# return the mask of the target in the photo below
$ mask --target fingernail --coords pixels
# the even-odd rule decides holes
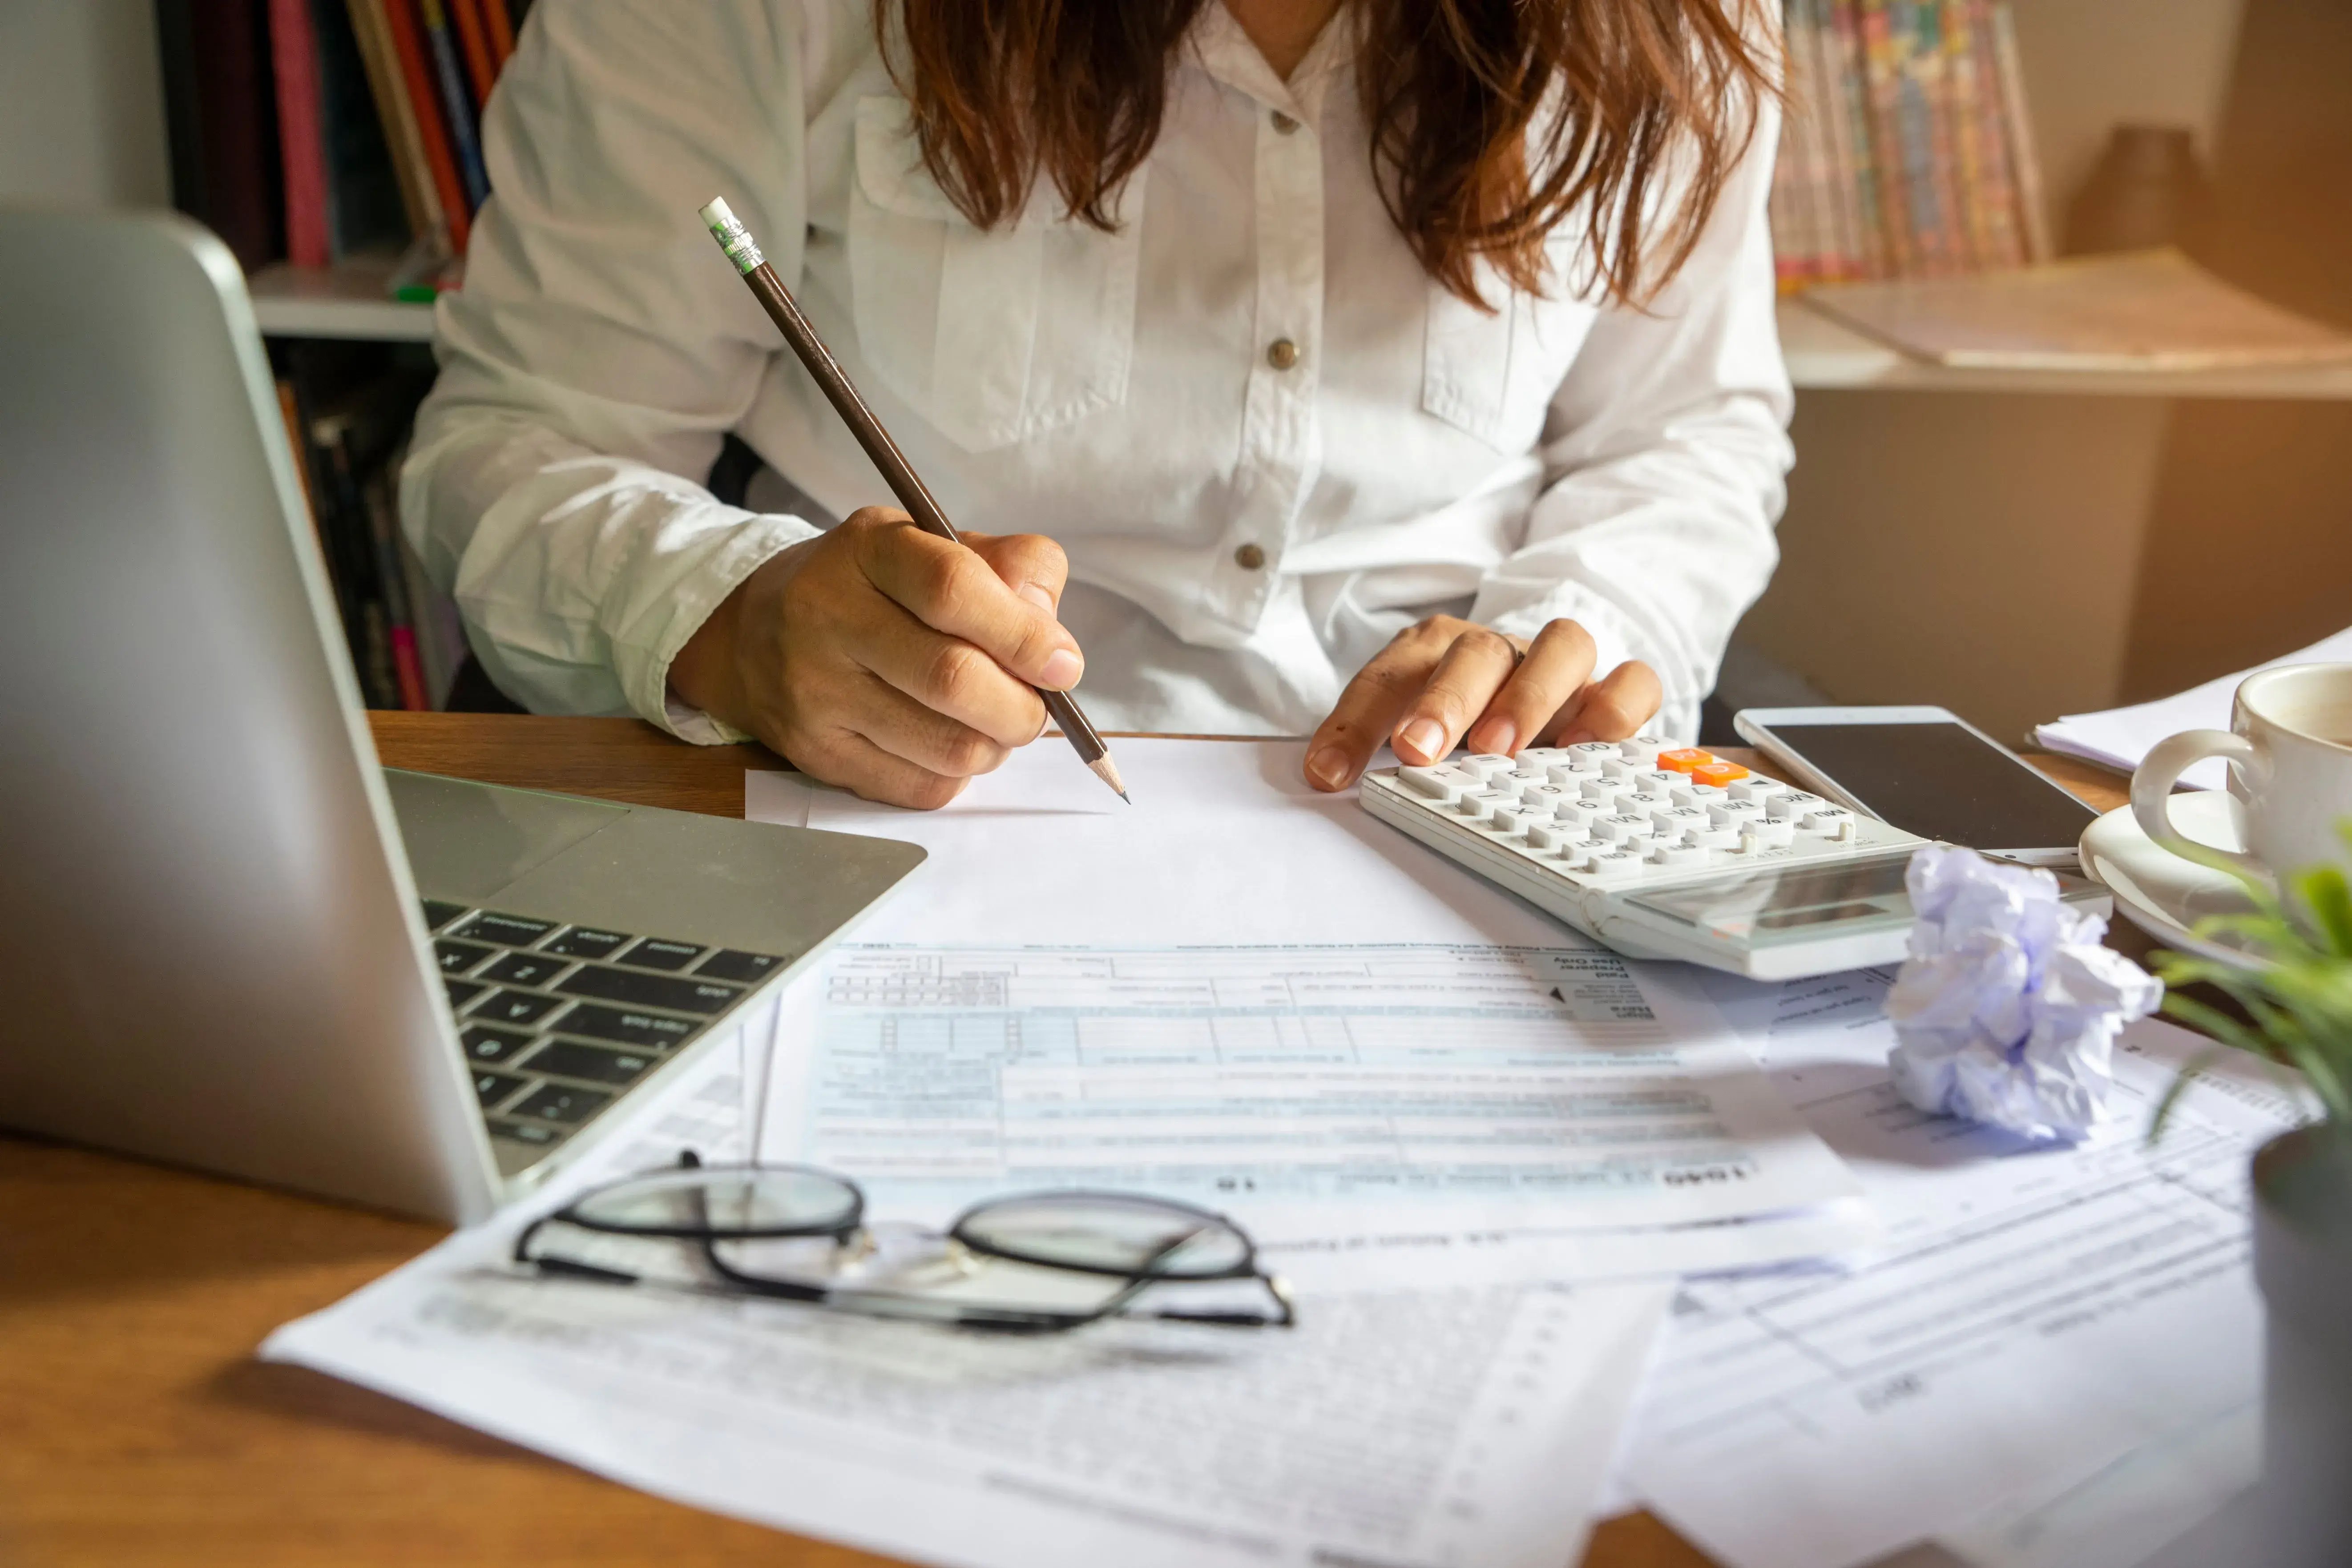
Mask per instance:
[[[1423,758],[1433,759],[1444,750],[1444,731],[1436,721],[1424,718],[1413,721],[1405,727],[1400,738]]]
[[[1055,605],[1052,595],[1037,584],[1026,582],[1017,590],[1018,595],[1050,615],[1055,614]]]
[[[1311,780],[1328,788],[1338,789],[1348,782],[1349,765],[1347,754],[1338,747],[1327,747],[1317,750],[1307,760],[1307,768]]]
[[[1066,648],[1055,650],[1045,661],[1040,673],[1040,684],[1051,689],[1067,689],[1077,683],[1083,669],[1083,661],[1076,652]]]
[[[1497,720],[1486,729],[1483,750],[1489,754],[1515,755],[1517,736],[1515,726],[1507,721]]]

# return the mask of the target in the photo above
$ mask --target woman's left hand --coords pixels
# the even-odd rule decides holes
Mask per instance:
[[[1596,648],[1591,635],[1572,620],[1553,620],[1528,641],[1454,616],[1430,616],[1401,633],[1359,672],[1308,743],[1305,771],[1309,784],[1334,792],[1353,782],[1383,741],[1408,764],[1425,765],[1446,755],[1465,738],[1474,752],[1513,755],[1527,746],[1626,739],[1656,712],[1663,699],[1659,680],[1648,666],[1631,660],[1594,679]]]

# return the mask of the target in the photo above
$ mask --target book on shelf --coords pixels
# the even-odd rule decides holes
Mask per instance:
[[[481,117],[528,13],[529,0],[155,0],[165,85],[175,205],[221,233],[249,271],[280,259],[301,268],[325,268],[355,257],[403,256],[394,297],[424,300],[454,283],[476,214],[490,191],[480,140]]]
[[[1786,115],[1769,206],[1778,280],[1786,292],[1831,282],[1958,276],[2048,259],[2048,241],[2036,156],[2007,0],[1784,0]]]
[[[465,652],[454,605],[433,588],[399,534],[396,488],[410,425],[431,374],[428,366],[382,363],[344,344],[294,343],[277,349],[279,401],[315,531],[363,700],[371,708],[424,710],[439,707]]]

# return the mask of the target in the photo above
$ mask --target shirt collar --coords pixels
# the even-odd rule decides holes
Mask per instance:
[[[1350,63],[1357,33],[1354,6],[1343,5],[1328,21],[1286,83],[1278,76],[1221,0],[1205,0],[1186,41],[1196,63],[1214,80],[1308,125],[1318,126],[1330,87]]]

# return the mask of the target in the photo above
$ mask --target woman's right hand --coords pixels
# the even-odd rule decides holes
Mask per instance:
[[[1034,687],[1066,690],[1080,679],[1084,656],[1055,617],[1067,569],[1061,548],[1044,536],[963,533],[961,546],[925,533],[897,509],[865,508],[823,535],[790,548],[755,571],[717,608],[672,660],[668,683],[680,699],[758,738],[811,776],[888,804],[933,809],[1042,732],[1047,717]]]

